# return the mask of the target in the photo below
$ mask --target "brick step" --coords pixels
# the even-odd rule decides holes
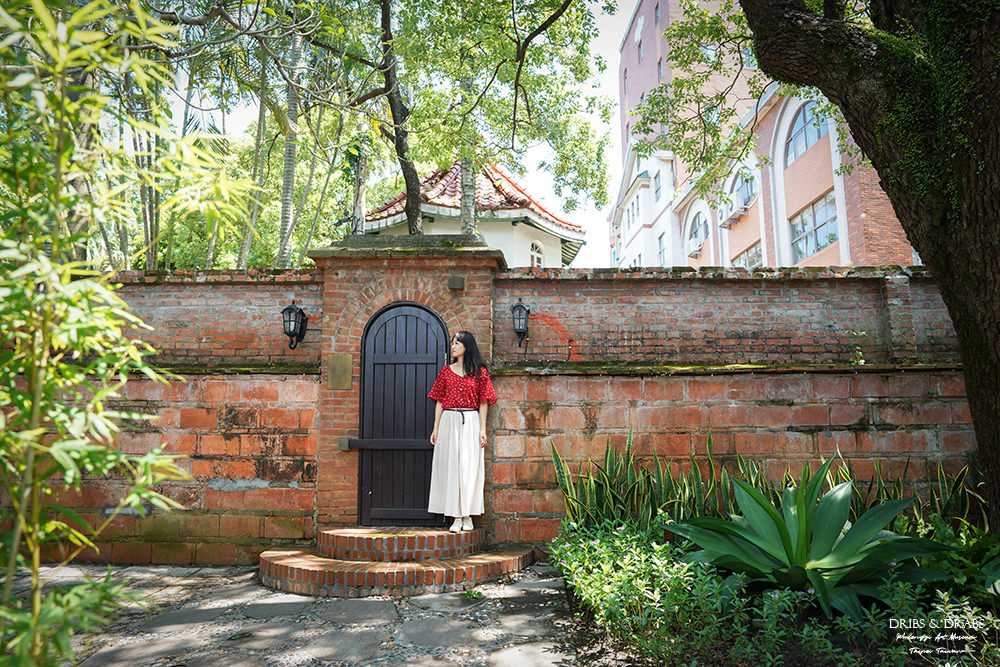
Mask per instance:
[[[486,536],[483,529],[453,533],[446,530],[387,526],[383,527],[341,527],[320,530],[317,535],[317,551],[320,556],[336,559],[358,561],[412,561],[448,559],[471,555],[483,550]]]
[[[266,551],[260,555],[260,575],[262,585],[297,594],[332,597],[361,597],[375,595],[410,596],[430,592],[442,592],[468,589],[478,584],[526,567],[534,561],[534,550],[529,547],[516,547],[446,559],[412,561],[361,561],[326,558],[309,549],[290,549]]]

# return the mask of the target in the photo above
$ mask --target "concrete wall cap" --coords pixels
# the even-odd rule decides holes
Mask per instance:
[[[192,270],[154,271],[131,270],[118,272],[114,279],[123,284],[179,284],[202,283],[279,283],[318,284],[321,280],[320,272],[315,269],[300,270],[296,269],[277,270],[251,269],[249,270],[214,270],[210,271]]]
[[[530,279],[545,280],[654,280],[659,281],[672,280],[731,281],[736,280],[807,281],[837,279],[878,280],[899,280],[903,282],[915,279],[933,280],[931,272],[924,267],[879,266],[875,267],[762,267],[750,272],[743,268],[725,267],[702,267],[697,269],[684,266],[658,268],[637,268],[559,269],[519,268],[510,269],[495,276],[497,281]]]

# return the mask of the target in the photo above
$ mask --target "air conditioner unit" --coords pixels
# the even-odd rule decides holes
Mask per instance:
[[[746,214],[747,210],[746,204],[739,206],[729,206],[723,210],[719,226],[724,229],[727,229],[738,222],[741,217]]]

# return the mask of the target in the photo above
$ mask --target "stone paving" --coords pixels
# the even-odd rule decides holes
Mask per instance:
[[[128,587],[148,594],[151,610],[132,605],[100,632],[73,639],[80,667],[225,667],[334,665],[340,667],[360,665],[541,667],[576,665],[576,654],[568,642],[570,619],[564,583],[552,567],[537,565],[474,589],[483,596],[478,598],[459,592],[422,595],[410,598],[375,597],[350,599],[306,597],[273,591],[259,585],[256,569],[152,566],[115,568],[114,578],[131,582]],[[46,579],[56,585],[80,581],[84,574],[99,578],[107,571],[106,565],[46,568]],[[16,583],[24,591],[26,581]]]

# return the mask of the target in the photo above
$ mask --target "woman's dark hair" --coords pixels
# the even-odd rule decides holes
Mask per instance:
[[[481,354],[473,334],[467,331],[459,331],[452,337],[465,346],[465,353],[463,357],[463,371],[466,376],[478,377],[481,368],[489,369]],[[450,361],[455,362],[454,357]]]

